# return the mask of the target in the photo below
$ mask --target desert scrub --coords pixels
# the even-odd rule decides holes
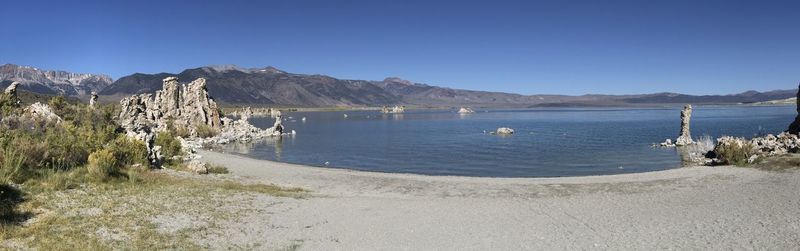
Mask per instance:
[[[199,125],[195,128],[197,136],[201,138],[206,138],[213,137],[219,134],[218,130],[210,126],[206,125]]]
[[[165,131],[157,134],[155,138],[155,145],[161,146],[161,152],[167,162],[171,162],[174,156],[175,157],[183,156],[184,155],[181,142],[173,133],[169,131]],[[177,164],[175,163],[168,163],[171,164]]]
[[[13,243],[17,249],[50,250],[186,250],[215,249],[202,240],[227,235],[221,224],[239,219],[244,215],[264,209],[253,204],[254,198],[268,196],[302,198],[305,190],[294,188],[286,188],[270,185],[253,184],[247,185],[218,178],[196,178],[179,176],[169,171],[157,172],[125,168],[123,172],[129,177],[137,176],[136,181],[126,180],[120,177],[110,179],[105,182],[85,183],[67,190],[57,190],[42,188],[42,182],[31,182],[23,185],[23,189],[37,193],[17,207],[18,212],[23,213],[31,211],[44,212],[36,215],[36,219],[25,225],[0,225],[0,246],[1,250],[9,243]],[[81,167],[71,171],[55,173],[53,177],[69,180],[81,177]],[[177,226],[170,222],[177,217],[192,219],[191,223]],[[242,245],[242,243],[224,243],[229,246]]]
[[[119,172],[119,168],[116,157],[112,151],[105,149],[101,149],[89,155],[88,160],[88,165],[87,167],[89,175],[94,178],[102,180],[107,178],[110,176]]]
[[[173,136],[178,137],[186,138],[191,137],[191,133],[189,129],[184,126],[179,126],[174,124],[174,119],[170,118],[166,119],[167,131],[171,133]]]
[[[725,137],[719,139],[714,151],[721,164],[726,164],[740,166],[748,166],[748,161],[753,154],[753,145],[747,140],[743,138]]]
[[[754,168],[771,171],[779,171],[794,170],[800,168],[800,154],[794,153],[780,155],[767,157],[763,158],[759,158],[756,162],[751,164]]]
[[[229,171],[226,167],[219,165],[213,165],[209,164],[207,169],[209,174],[228,174],[229,172]]]
[[[148,165],[147,158],[147,147],[143,142],[130,138],[125,135],[118,135],[116,139],[108,144],[107,149],[113,152],[118,164],[125,166],[140,165],[144,166]]]
[[[0,93],[0,116],[7,116],[12,114],[16,111],[19,106],[19,105],[13,97],[9,95],[2,93]]]
[[[25,156],[13,149],[7,149],[3,151],[2,159],[0,162],[3,166],[0,166],[0,184],[7,184],[12,183],[18,180],[20,175],[23,170],[23,165],[25,160]]]

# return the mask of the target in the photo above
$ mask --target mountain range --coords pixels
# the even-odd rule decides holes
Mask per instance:
[[[767,92],[750,91],[728,95],[689,95],[673,93],[663,93],[632,95],[585,95],[579,96],[557,95],[529,95],[456,89],[418,83],[393,77],[378,81],[337,79],[326,75],[289,73],[273,67],[259,68],[244,68],[231,65],[210,66],[188,69],[176,74],[170,73],[147,74],[137,73],[122,77],[112,82],[110,76],[95,74],[78,74],[59,71],[43,71],[30,67],[6,64],[0,67],[0,83],[5,87],[12,81],[21,81],[23,89],[40,93],[78,96],[96,90],[103,96],[120,98],[131,94],[150,93],[161,89],[163,78],[175,76],[185,83],[201,77],[206,78],[209,91],[214,98],[222,103],[239,105],[301,107],[363,106],[406,105],[425,107],[473,106],[478,107],[553,107],[576,106],[635,106],[688,103],[699,104],[722,104],[753,103],[795,97],[796,90],[779,90]]]
[[[33,67],[10,64],[0,65],[0,82],[2,86],[6,86],[15,81],[22,83],[20,88],[36,93],[57,95],[62,94],[69,96],[78,96],[90,94],[92,92],[98,92],[112,84],[113,80],[108,75],[98,74],[74,73],[63,71],[42,70]]]

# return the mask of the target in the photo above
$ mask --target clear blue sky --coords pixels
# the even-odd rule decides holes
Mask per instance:
[[[274,66],[290,72],[327,74],[338,78],[379,80],[389,76],[398,76],[412,81],[459,88],[534,94],[546,93],[565,94],[603,93],[608,94],[641,93],[668,91],[695,94],[724,94],[745,91],[795,88],[800,80],[800,1],[569,1],[301,1],[27,1],[5,1],[0,6],[0,62],[79,72],[105,73],[117,78],[134,73],[178,72],[184,69],[213,64],[235,64],[246,67]]]

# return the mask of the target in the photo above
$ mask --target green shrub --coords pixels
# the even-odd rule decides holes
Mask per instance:
[[[64,116],[75,112],[72,112],[73,110],[70,105],[67,101],[67,100],[63,95],[59,95],[52,98],[48,101],[48,105],[53,111],[55,113],[61,117],[63,118]]]
[[[161,146],[161,152],[167,162],[170,162],[173,157],[178,156],[183,156],[183,151],[182,146],[179,140],[169,131],[164,131],[166,132],[161,132],[156,135],[155,140],[155,145]]]
[[[229,171],[226,167],[218,165],[209,165],[207,169],[209,174],[225,174],[229,173]]]
[[[113,153],[118,164],[122,166],[129,166],[139,164],[145,166],[148,164],[147,159],[147,147],[144,142],[129,138],[125,135],[121,134],[109,144],[107,147]]]
[[[197,126],[196,127],[196,132],[198,137],[203,138],[207,138],[216,136],[219,132],[218,130],[210,126],[206,125],[199,125]]]
[[[718,159],[721,160],[722,164],[727,164],[739,166],[744,166],[748,165],[748,160],[752,155],[752,151],[753,147],[749,142],[741,143],[732,142],[725,144],[718,144],[715,150]]]
[[[3,94],[5,93],[0,93],[0,116],[7,116],[11,114],[16,110],[18,110],[19,106],[16,99],[9,95]]]
[[[87,167],[89,175],[93,177],[93,178],[104,179],[110,176],[119,172],[119,168],[116,157],[115,157],[113,152],[107,149],[101,149],[89,155],[88,160],[88,165]]]
[[[187,138],[191,136],[191,133],[189,129],[183,126],[179,126],[175,125],[174,120],[170,118],[166,121],[167,129],[173,136],[178,137]]]
[[[23,171],[23,163],[25,162],[26,156],[21,154],[13,149],[4,149],[2,156],[2,166],[0,166],[0,184],[7,184],[15,182],[19,182]]]

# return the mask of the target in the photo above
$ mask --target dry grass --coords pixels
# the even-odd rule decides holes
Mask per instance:
[[[70,171],[50,174],[45,180],[28,182],[23,185],[26,199],[16,210],[21,213],[27,213],[34,217],[21,224],[10,224],[0,225],[0,240],[0,249],[31,248],[41,250],[100,250],[117,249],[150,250],[158,249],[185,250],[207,249],[196,241],[210,235],[220,235],[217,224],[236,217],[248,209],[246,203],[254,196],[274,196],[300,198],[305,197],[305,190],[260,184],[247,184],[210,178],[209,176],[179,177],[168,171],[155,172],[131,168],[124,170],[125,176],[103,182],[86,182],[85,168]],[[174,224],[180,218],[191,219],[188,225]]]
[[[216,165],[208,164],[208,173],[211,174],[228,174],[229,172],[229,170],[225,167],[220,165]]]
[[[783,171],[800,169],[800,154],[787,154],[783,155],[761,158],[751,165],[752,167],[764,170],[773,171]]]

